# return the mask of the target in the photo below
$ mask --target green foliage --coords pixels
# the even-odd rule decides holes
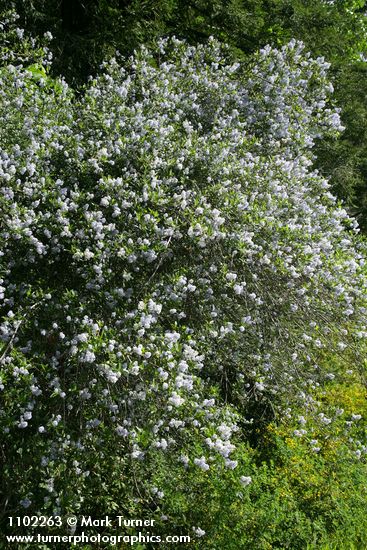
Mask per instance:
[[[89,2],[62,0],[26,0],[13,3],[15,8],[21,16],[21,24],[36,34],[41,35],[48,30],[54,33],[55,70],[79,82],[91,72],[95,72],[101,62],[117,48],[124,55],[129,54],[141,44],[151,45],[162,35],[173,34],[192,43],[204,42],[211,35],[223,42],[230,44],[236,53],[243,56],[254,51],[267,43],[281,45],[293,38],[302,39],[315,55],[322,55],[338,67],[359,58],[359,54],[365,49],[365,24],[363,16],[364,1],[340,0],[333,2],[294,0],[217,0],[210,2],[203,0],[124,1],[120,0],[93,0]]]
[[[316,424],[308,426],[311,435],[304,440],[293,436],[293,432],[297,425],[285,419],[269,425],[261,448],[254,449],[245,444],[239,444],[236,454],[239,464],[235,472],[226,470],[201,472],[191,467],[185,471],[166,455],[151,454],[144,463],[131,464],[120,459],[111,437],[111,445],[106,444],[105,463],[93,462],[93,448],[88,450],[93,468],[93,482],[82,488],[80,476],[59,468],[57,478],[67,491],[69,486],[74,491],[83,490],[84,502],[81,510],[70,512],[99,517],[121,515],[128,518],[154,518],[154,527],[145,530],[163,537],[172,533],[192,536],[191,547],[197,550],[238,550],[271,550],[275,549],[308,550],[352,550],[365,548],[367,541],[367,522],[365,512],[367,466],[365,461],[350,456],[344,443],[333,439],[335,426],[327,433]],[[345,384],[335,388],[334,397],[338,394],[337,403],[346,405],[345,416],[349,416],[348,405],[358,395],[353,411],[366,413],[366,404],[362,403],[363,389],[356,384],[352,390]],[[318,453],[309,451],[311,437],[321,434],[324,442],[323,449]],[[88,534],[105,533],[115,534],[117,529],[88,528]],[[251,476],[253,482],[244,488],[238,479],[238,475]],[[149,488],[155,485],[165,493],[164,499],[160,500]],[[192,526],[199,526],[206,534],[202,537],[196,536]],[[134,529],[124,529],[125,534],[134,534]],[[365,419],[361,425],[356,430],[365,429]],[[171,545],[163,544],[161,548],[168,549]],[[141,484],[140,480],[146,480],[146,487]],[[136,491],[137,479],[141,488]],[[147,550],[148,544],[140,547]]]
[[[348,440],[362,438],[366,428],[366,392],[357,375],[351,374],[345,381],[331,388],[327,386],[315,393],[315,399],[321,396],[323,410],[335,411],[335,405],[345,407],[344,412],[336,416],[327,428],[321,423],[310,419],[306,425],[308,432],[305,437],[295,437],[294,430],[299,427],[294,421],[284,418],[268,425],[262,443],[256,450],[244,445],[238,449],[239,471],[236,476],[230,471],[218,477],[208,473],[193,476],[189,470],[183,477],[177,472],[170,478],[175,480],[174,486],[166,482],[165,489],[166,497],[163,512],[168,515],[173,525],[183,532],[185,524],[200,525],[206,532],[206,536],[195,544],[193,548],[214,550],[229,549],[267,550],[288,548],[294,550],[315,549],[342,549],[365,548],[367,541],[367,525],[364,509],[367,490],[366,483],[367,466],[365,459],[356,458],[348,449]],[[237,478],[238,473],[252,477],[252,483],[246,487],[240,487]],[[363,420],[356,420],[345,430],[346,423],[353,413],[362,415]],[[320,451],[313,451],[311,441],[318,438],[320,442]]]

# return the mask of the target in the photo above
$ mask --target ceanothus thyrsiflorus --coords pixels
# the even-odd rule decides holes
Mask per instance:
[[[225,52],[214,40],[197,48],[174,39],[161,41],[154,55],[143,48],[128,60],[112,59],[77,97],[64,82],[50,79],[47,66],[4,62],[0,72],[0,103],[2,126],[0,135],[1,219],[0,242],[1,431],[10,443],[16,433],[29,431],[44,451],[41,466],[51,479],[50,463],[72,460],[80,475],[87,475],[82,456],[91,441],[103,453],[105,433],[115,434],[117,454],[141,460],[152,450],[173,454],[187,466],[206,470],[219,461],[234,469],[232,434],[237,430],[237,419],[254,399],[283,400],[320,381],[325,374],[315,367],[315,358],[323,346],[333,343],[341,350],[365,334],[363,260],[354,235],[359,229],[330,193],[328,182],[312,169],[312,149],[315,139],[341,130],[338,113],[329,106],[330,85],[326,75],[328,64],[304,53],[302,44],[294,41],[278,51],[266,46],[246,65],[228,63]],[[60,498],[51,481],[45,492],[59,506]],[[189,453],[191,440],[202,442],[202,452]]]

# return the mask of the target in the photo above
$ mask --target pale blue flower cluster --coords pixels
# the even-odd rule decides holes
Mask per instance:
[[[103,452],[106,426],[115,438],[120,453],[142,461],[149,451],[177,454],[177,460],[205,471],[218,462],[233,470],[239,404],[243,415],[249,403],[282,394],[307,400],[307,386],[319,383],[326,375],[313,367],[318,350],[336,340],[339,352],[352,346],[354,337],[366,338],[366,281],[357,225],[329,192],[328,182],[312,169],[312,147],[316,139],[342,130],[338,112],[328,107],[332,88],[326,76],[328,66],[322,58],[313,60],[295,40],[279,50],[266,47],[253,57],[251,65],[229,64],[221,47],[212,39],[206,46],[191,47],[175,39],[160,41],[158,57],[143,48],[127,61],[116,58],[105,64],[101,75],[91,80],[84,94],[76,98],[63,80],[52,80],[47,73],[48,56],[40,67],[4,63],[0,71],[0,105],[2,124],[0,135],[0,303],[1,429],[9,439],[16,430],[32,430],[41,440],[45,478],[52,478],[52,464],[77,459],[78,472],[88,478],[89,471],[83,457],[91,441]],[[202,452],[190,453],[193,437],[200,442]],[[54,484],[46,492],[59,504]],[[242,486],[251,484],[251,477],[241,477]]]

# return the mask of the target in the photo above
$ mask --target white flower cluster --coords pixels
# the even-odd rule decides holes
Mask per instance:
[[[116,435],[118,448],[143,461],[147,450],[177,453],[177,459],[207,471],[210,461],[219,460],[232,470],[238,463],[228,458],[235,448],[230,439],[236,423],[235,405],[257,399],[259,395],[287,392],[309,378],[321,376],[313,367],[313,354],[347,319],[362,334],[366,334],[364,315],[366,283],[363,274],[363,259],[355,240],[356,226],[328,191],[329,185],[312,167],[312,145],[317,137],[340,130],[339,114],[326,106],[331,87],[326,78],[327,63],[311,59],[296,41],[278,51],[267,47],[256,55],[251,66],[229,65],[216,41],[195,48],[175,39],[159,43],[159,61],[144,48],[123,65],[113,58],[81,97],[75,97],[63,81],[44,80],[21,64],[3,66],[0,76],[0,105],[2,124],[0,135],[0,247],[1,429],[6,433],[33,428],[48,435],[44,444],[44,464],[77,456],[81,472],[86,445],[94,437],[103,454],[104,428]],[[193,436],[201,440],[203,456],[186,457]],[[245,486],[252,482],[248,476],[240,481]],[[76,437],[75,426],[84,427]]]

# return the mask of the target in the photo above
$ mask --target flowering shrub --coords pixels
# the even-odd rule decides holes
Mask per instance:
[[[359,230],[328,190],[328,183],[311,167],[314,138],[340,131],[339,114],[330,107],[327,65],[322,58],[312,60],[294,40],[278,51],[266,46],[247,67],[230,63],[216,41],[194,48],[174,39],[161,41],[154,55],[143,48],[123,64],[116,58],[105,64],[101,75],[91,80],[84,93],[76,98],[64,81],[49,79],[47,56],[36,64],[4,63],[1,69],[0,208],[2,213],[0,282],[1,394],[0,424],[6,448],[6,460],[19,474],[18,491],[12,491],[13,507],[21,500],[23,505],[60,511],[82,507],[84,486],[92,484],[102,464],[114,453],[114,470],[124,476],[155,453],[165,453],[185,467],[207,471],[217,466],[236,469],[235,442],[239,421],[250,423],[254,403],[269,402],[273,410],[282,410],[295,398],[307,399],[307,391],[329,375],[314,363],[319,350],[334,341],[340,352],[366,336],[364,261],[354,234]],[[65,488],[65,475],[74,481],[71,488]]]

